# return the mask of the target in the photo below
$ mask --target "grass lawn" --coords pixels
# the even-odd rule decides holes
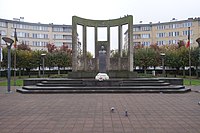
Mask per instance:
[[[22,86],[23,84],[23,79],[17,79],[16,82],[16,86]],[[0,82],[0,86],[7,86],[7,80],[5,81]],[[14,80],[11,80],[11,86],[14,86]]]
[[[191,85],[197,86],[200,85],[200,79],[191,79]],[[184,85],[190,85],[190,79],[184,79]]]
[[[191,79],[191,85],[196,86],[198,86],[199,85],[200,87],[200,79]],[[17,79],[16,81],[16,85],[19,86],[23,86],[23,79]],[[0,82],[0,86],[7,86],[7,81],[5,78],[5,80]],[[184,81],[184,85],[188,85],[189,87],[190,83],[190,79],[184,79],[183,83]],[[11,80],[11,86],[14,86],[14,80]]]

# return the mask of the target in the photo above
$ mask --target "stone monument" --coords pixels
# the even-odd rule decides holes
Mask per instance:
[[[116,18],[118,19],[100,20],[94,20],[82,18],[75,16],[72,17],[72,71],[69,75],[70,78],[90,78],[95,77],[97,73],[101,71],[99,67],[99,51],[101,46],[103,45],[105,50],[106,50],[106,64],[106,68],[104,68],[109,76],[111,77],[120,78],[127,77],[127,78],[131,77],[135,77],[135,72],[133,72],[133,38],[133,16],[131,15],[125,15],[124,17]],[[87,55],[87,49],[88,45],[87,38],[87,27],[93,27],[94,29],[94,53],[95,53],[94,57],[92,61],[88,60]],[[111,30],[109,30],[113,27],[118,27],[118,42],[117,47],[119,55],[119,56],[115,58],[116,59],[110,57],[111,53],[111,39],[110,34],[111,36]],[[123,39],[123,25],[127,25],[128,28],[126,32],[127,32],[127,57],[122,57]],[[99,41],[98,38],[98,28],[106,28],[107,39],[104,41]],[[81,26],[82,28],[82,43],[80,43],[78,37],[77,26]],[[81,52],[79,52],[79,46],[81,46]]]
[[[106,48],[107,54],[106,58],[107,64],[107,69],[108,71],[111,70],[110,63],[110,43],[111,39],[110,34],[110,28],[113,27],[118,27],[118,52],[120,53],[118,59],[119,65],[120,63],[118,70],[121,70],[120,66],[122,65],[120,58],[122,58],[122,45],[123,39],[122,26],[127,24],[128,26],[128,31],[127,29],[128,35],[128,46],[127,53],[128,51],[127,71],[133,71],[133,16],[131,15],[127,15],[127,16],[120,18],[116,19],[102,20],[94,20],[82,18],[75,16],[72,17],[72,52],[73,56],[72,63],[72,71],[78,71],[79,69],[77,64],[78,56],[78,38],[77,25],[78,25],[82,26],[83,32],[82,48],[83,60],[83,71],[87,71],[87,64],[88,66],[86,55],[87,57],[87,27],[94,27],[94,41],[95,47],[94,45],[95,51],[95,71],[99,71],[98,68],[98,51],[99,53],[98,45],[99,41],[98,40],[98,29],[99,27],[103,27],[107,28],[107,40],[105,41],[106,45],[105,50]]]
[[[106,60],[106,51],[104,50],[104,46],[101,46],[101,50],[99,52],[99,72],[96,76],[95,79],[101,81],[110,79],[109,78],[109,77],[106,72],[106,63],[107,65]]]
[[[102,73],[106,73],[106,51],[104,50],[104,46],[101,46],[101,50],[99,52],[99,72]]]

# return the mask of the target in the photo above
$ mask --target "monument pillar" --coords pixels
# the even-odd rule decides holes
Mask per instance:
[[[87,26],[83,25],[83,53],[84,67],[84,71],[88,70],[87,69],[87,38],[86,40],[87,36],[86,32],[87,34],[86,27]]]
[[[78,62],[77,57],[77,51],[78,53],[77,48],[77,42],[78,44],[77,39],[77,24],[75,20],[75,16],[74,18],[73,16],[72,21],[73,19],[72,24],[72,54],[73,52],[72,61],[72,69],[73,67],[72,71],[76,72],[77,70],[78,63],[77,65]]]
[[[128,48],[128,61],[129,65],[128,63],[128,69],[129,71],[133,71],[133,65],[134,67],[133,62],[133,17],[132,16],[128,16],[130,17],[128,23],[128,45],[129,43]]]
[[[106,68],[108,72],[110,69],[110,26],[107,26],[107,43],[108,41],[107,50],[107,57],[106,55],[107,68]]]
[[[119,53],[118,60],[118,70],[121,70],[121,64],[122,50],[122,25],[119,25],[118,28],[118,55]]]
[[[95,43],[95,70],[98,70],[99,69],[98,65],[99,67],[98,62],[98,46],[96,44],[97,44],[98,36],[97,26],[95,26],[94,30],[95,28],[95,38],[94,36]]]

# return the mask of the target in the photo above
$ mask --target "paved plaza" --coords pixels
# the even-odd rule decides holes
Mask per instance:
[[[165,94],[161,93],[157,94],[83,94],[22,94],[15,92],[15,88],[13,86],[11,94],[6,93],[6,87],[0,87],[0,133],[189,133],[200,133],[200,106],[198,103],[200,100],[200,93],[197,92],[200,87],[193,87],[192,92],[181,94]],[[111,107],[115,107],[114,112],[110,111]],[[128,110],[128,116],[125,116],[125,110]]]

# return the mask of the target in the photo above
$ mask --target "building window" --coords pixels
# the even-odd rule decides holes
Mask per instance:
[[[6,36],[6,31],[2,30],[0,30],[0,32],[2,36]]]
[[[33,30],[44,31],[48,31],[48,27],[46,26],[33,26],[32,28]]]
[[[17,32],[17,37],[20,37],[29,38],[29,33],[23,32]],[[14,31],[12,34],[13,38],[14,36]]]
[[[34,46],[38,46],[39,44],[39,42],[35,41],[34,40],[32,45]]]
[[[149,26],[144,26],[146,27],[141,27],[141,31],[150,31],[151,29],[151,27]]]
[[[68,33],[72,33],[72,29],[70,28],[63,28],[63,31]]]
[[[182,27],[181,26],[181,24],[177,24],[173,23],[175,24],[171,24],[170,23],[169,28],[173,29]]]
[[[157,44],[160,45],[165,45],[167,43],[164,41],[157,41]]]
[[[156,36],[158,38],[166,37],[166,33],[157,33]]]
[[[32,36],[33,38],[37,38],[48,39],[48,34],[39,34],[33,33]]]
[[[72,36],[70,35],[63,35],[63,39],[70,40],[72,40]]]
[[[140,31],[140,28],[139,27],[135,27],[134,26],[133,31]]]
[[[15,24],[14,22],[13,27],[14,28],[22,29],[22,24]]]
[[[150,42],[148,41],[146,42],[142,42],[142,45],[145,46],[150,46]]]
[[[69,49],[72,49],[72,43],[68,43],[67,45]]]
[[[169,40],[169,44],[177,44],[179,42],[176,40]]]
[[[33,41],[33,46],[46,47],[48,43],[49,42],[43,42],[37,41]]]
[[[142,43],[140,42],[133,42],[134,46],[140,45]]]
[[[141,38],[150,38],[150,34],[141,34]]]
[[[56,32],[63,32],[63,28],[57,27],[53,27],[53,31]]]
[[[181,24],[176,24],[176,28],[181,28]]]
[[[0,27],[7,27],[7,26],[6,22],[0,22]]]
[[[183,36],[189,35],[188,34],[188,30],[184,30],[186,31],[183,31]],[[191,29],[190,31],[190,35],[193,35],[193,31]]]
[[[179,36],[179,31],[175,31],[177,32],[169,32],[169,37],[172,37]]]
[[[54,34],[54,37],[52,38],[57,39],[63,39],[63,35],[58,34]]]
[[[160,30],[166,29],[166,26],[164,25],[159,25],[158,24],[157,29]]]
[[[140,34],[135,34],[134,36],[133,34],[133,39],[140,39],[140,37],[141,39]]]
[[[30,29],[30,26],[29,25],[19,24],[14,23],[13,26],[13,28],[24,29]]]
[[[19,41],[24,44],[29,45],[29,41],[23,40]]]
[[[184,28],[185,27],[191,27],[192,26],[192,22],[186,22],[182,24]]]
[[[63,42],[54,42],[55,46],[58,46],[59,47],[63,45]]]
[[[171,29],[175,29],[176,28],[176,24],[170,24],[169,27]]]
[[[44,26],[41,26],[41,30],[44,31],[48,31],[48,27]]]

